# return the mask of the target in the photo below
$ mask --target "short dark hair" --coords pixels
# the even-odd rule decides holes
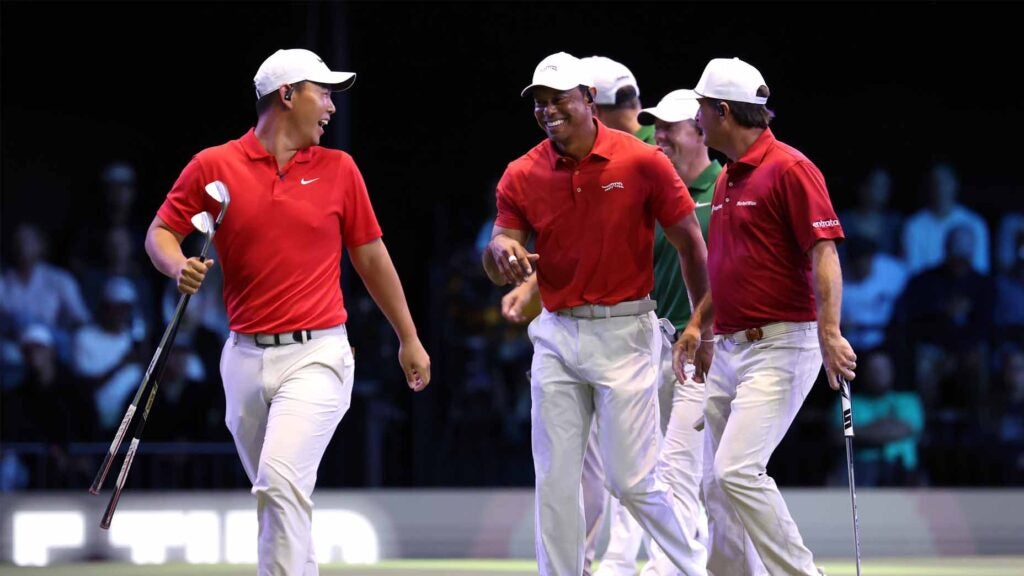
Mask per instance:
[[[274,91],[270,92],[257,100],[256,105],[256,110],[258,116],[268,109],[275,100],[279,91],[276,88]],[[301,92],[303,85],[308,81],[302,80],[289,85]]]
[[[615,94],[615,100],[613,104],[598,104],[598,106],[604,109],[614,109],[635,108],[639,107],[639,102],[637,90],[635,87],[627,85],[619,88]]]
[[[724,101],[728,103],[733,116],[739,125],[750,128],[767,128],[776,114],[764,104],[758,104],[711,98],[707,98],[715,106]],[[766,98],[770,96],[769,87],[761,85],[757,92],[757,96]]]
[[[593,103],[593,97],[588,86],[583,85],[579,85],[578,89],[586,102],[589,103]]]

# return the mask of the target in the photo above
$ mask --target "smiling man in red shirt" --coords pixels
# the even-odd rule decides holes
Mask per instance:
[[[700,343],[700,331],[713,316],[716,339],[713,363],[706,379],[704,489],[710,528],[709,572],[733,576],[790,575],[815,575],[819,573],[778,489],[766,470],[769,458],[787,431],[824,364],[832,388],[838,389],[837,375],[852,380],[857,358],[839,329],[842,281],[835,243],[844,237],[820,171],[804,154],[776,139],[768,126],[775,114],[765,106],[770,91],[756,68],[736,58],[710,60],[694,92],[700,96],[697,120],[707,145],[725,154],[731,161],[718,178],[712,201],[708,243],[711,291],[696,309],[674,350],[675,370],[680,373],[682,355],[691,355]]]
[[[321,458],[350,403],[355,363],[348,340],[339,271],[344,247],[354,267],[401,341],[398,358],[410,388],[419,392],[430,382],[430,363],[410,316],[401,283],[386,249],[361,174],[349,154],[319,146],[324,128],[336,110],[330,94],[351,87],[355,73],[331,71],[317,55],[304,49],[279,50],[264,61],[255,75],[257,126],[237,140],[199,152],[183,170],[150,226],[145,247],[157,269],[177,282],[182,293],[195,294],[213,262],[184,257],[179,243],[193,230],[189,218],[204,210],[217,215],[220,205],[202,191],[207,183],[220,179],[231,193],[230,210],[214,238],[224,269],[224,298],[232,332],[222,351],[221,370],[226,399],[226,421],[258,502],[258,575],[263,576],[315,576],[318,572],[311,535],[312,495]]]
[[[683,536],[682,509],[655,474],[659,443],[657,396],[662,338],[650,295],[653,285],[654,226],[656,219],[680,254],[680,265],[692,301],[699,301],[707,291],[706,252],[692,199],[664,153],[626,133],[608,129],[593,117],[594,89],[585,64],[563,51],[543,59],[534,72],[533,81],[521,94],[533,96],[535,119],[548,138],[509,165],[497,187],[498,212],[491,240],[483,255],[484,270],[495,284],[520,283],[536,270],[544,311],[528,327],[534,350],[531,377],[533,451],[536,479],[536,549],[540,575],[577,576],[583,573],[585,526],[580,480],[592,417],[596,421],[607,486],[648,531],[682,572],[689,576],[707,574],[700,555]],[[530,235],[536,235],[536,255],[524,249]],[[703,354],[698,361],[708,363],[711,357]]]

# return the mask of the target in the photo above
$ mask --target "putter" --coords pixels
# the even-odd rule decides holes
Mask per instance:
[[[161,377],[183,313],[190,299],[190,295],[183,294],[179,300],[173,316],[164,333],[130,406],[120,424],[114,439],[89,490],[90,494],[98,494],[111,467],[114,455],[118,452],[128,427],[138,409],[138,405],[150,382],[153,382],[140,420],[135,423],[132,441],[118,477],[115,489],[100,525],[104,529],[109,528],[111,519],[136,451]],[[192,219],[193,226],[207,236],[199,258],[201,262],[205,260],[216,230],[222,222],[230,201],[230,197],[224,184],[219,181],[213,181],[205,187],[206,193],[219,202],[221,206],[216,221],[205,211],[195,215]]]
[[[857,576],[861,576],[861,552],[859,522],[857,507],[854,472],[853,443],[854,432],[853,427],[852,408],[849,383],[842,376],[836,375],[840,385],[840,389],[848,474],[853,520],[853,529],[855,548],[856,572]]]

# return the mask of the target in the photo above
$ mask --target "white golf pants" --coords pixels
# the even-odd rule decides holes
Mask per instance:
[[[344,325],[308,342],[262,348],[244,336],[230,335],[222,353],[221,370],[226,396],[226,424],[232,434],[243,466],[253,486],[252,492],[257,498],[258,527],[258,576],[317,576],[318,570],[311,534],[313,504],[311,498],[320,461],[342,417],[350,406],[354,364]]]
[[[529,333],[534,346],[531,374],[533,452],[536,478],[535,534],[538,566],[541,576],[576,576],[583,573],[585,524],[581,485],[583,460],[593,418],[598,428],[598,444],[605,471],[606,488],[620,500],[686,576],[702,576],[707,573],[698,553],[684,536],[684,511],[655,472],[659,447],[657,395],[662,340],[654,313],[599,319],[576,319],[545,311],[530,324]]]
[[[789,428],[811,388],[822,366],[816,322],[788,324],[789,331],[754,342],[737,343],[724,336],[718,336],[712,366],[708,375],[705,412],[706,426],[703,486],[710,524],[710,554],[708,570],[718,576],[818,575],[812,555],[807,548],[774,481],[766,472],[767,462]]]
[[[661,362],[661,385],[659,391],[659,407],[663,437],[658,464],[658,474],[670,487],[674,496],[683,509],[684,537],[693,540],[689,545],[701,555],[696,562],[706,563],[708,530],[707,518],[701,500],[701,477],[703,466],[703,432],[693,428],[703,415],[704,395],[704,384],[689,379],[679,384],[672,369],[671,346],[666,340]],[[637,558],[642,541],[649,543],[647,549],[650,560],[644,567],[641,575],[671,576],[680,573],[656,543],[646,538],[640,525],[616,499],[610,498],[607,506],[610,523],[609,541],[595,576],[634,576],[637,572]],[[589,492],[584,486],[584,496]]]

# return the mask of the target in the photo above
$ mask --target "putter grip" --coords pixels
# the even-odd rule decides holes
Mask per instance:
[[[854,437],[852,413],[852,408],[849,383],[841,376],[836,376],[840,386],[840,390],[844,432],[844,436],[849,437]]]

